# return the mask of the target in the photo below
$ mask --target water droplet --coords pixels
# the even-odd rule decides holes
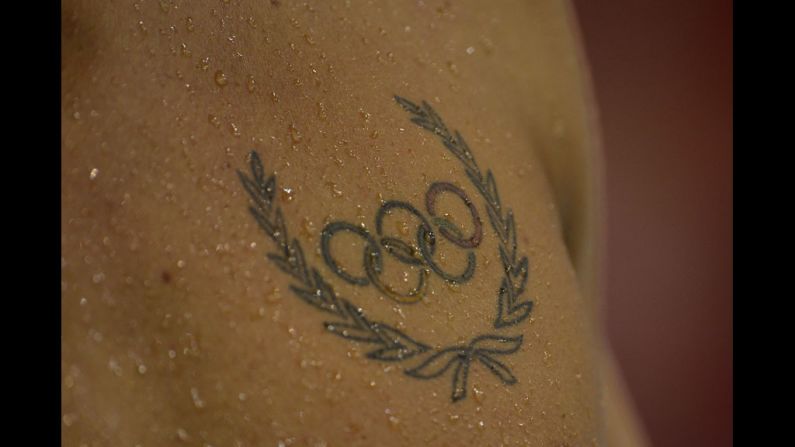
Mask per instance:
[[[230,121],[230,129],[233,135],[237,137],[241,136],[241,133],[238,126],[234,123],[231,123]]]
[[[218,86],[223,87],[227,85],[228,83],[228,79],[226,75],[220,70],[219,70],[215,72],[214,78],[215,82]]]
[[[398,418],[394,416],[389,416],[388,419],[390,426],[390,427],[394,429],[397,428],[400,422],[399,418]]]
[[[240,394],[239,392],[238,399],[241,401],[245,401],[247,399],[247,395],[246,394],[241,392]]]
[[[483,399],[485,395],[484,391],[480,389],[477,385],[473,385],[473,389],[474,395],[475,400],[480,403]]]
[[[471,46],[467,48],[466,51],[467,54],[470,55],[474,54],[475,50],[475,48]]]
[[[187,57],[191,57],[192,53],[187,47],[188,46],[184,43],[183,42],[180,46],[180,51],[182,56]]]
[[[63,415],[62,420],[65,426],[70,427],[78,418],[79,417],[75,414],[71,413],[68,413]]]
[[[186,431],[182,428],[178,428],[177,431],[177,435],[180,440],[186,442],[190,440],[190,437]]]
[[[122,373],[122,369],[118,363],[114,358],[111,358],[108,363],[108,366],[111,371],[117,376],[121,376],[123,372]]]
[[[343,196],[343,191],[341,191],[338,187],[336,183],[332,182],[326,182],[326,186],[328,186],[334,198],[338,198]]]
[[[359,109],[359,114],[360,116],[366,123],[369,122],[371,115],[371,114],[361,109]]]
[[[277,93],[274,91],[272,91],[271,94],[271,98],[272,102],[277,103],[279,102],[279,99]]]
[[[90,180],[95,180],[97,177],[99,173],[99,171],[97,168],[93,168],[90,172],[89,177]]]
[[[194,25],[193,20],[191,17],[187,17],[185,22],[187,31],[192,32],[194,29]]]
[[[314,224],[311,220],[304,216],[301,223],[301,234],[309,239],[314,238],[315,232],[315,228]]]
[[[247,84],[247,90],[251,93],[255,92],[256,87],[256,83],[253,75],[249,75],[248,77]]]
[[[197,64],[197,68],[199,68],[203,71],[207,71],[209,67],[210,63],[210,57],[208,56],[206,57],[201,59],[199,63]]]
[[[218,128],[220,127],[221,123],[220,119],[214,115],[210,114],[209,116],[208,114],[208,121],[213,125]]]
[[[280,192],[280,196],[282,201],[286,203],[292,202],[294,198],[294,189],[287,187],[283,187]]]
[[[177,267],[181,269],[185,267],[186,263],[184,260],[178,260],[177,263]]]
[[[177,354],[175,350],[169,350],[168,353],[169,358],[174,359],[175,359]]]
[[[98,273],[97,273],[92,276],[92,280],[94,284],[98,284],[104,281],[105,277],[104,273],[100,272]]]
[[[300,131],[296,128],[294,124],[290,124],[289,127],[290,136],[292,141],[293,147],[301,141],[303,137]]]
[[[460,293],[461,291],[461,287],[459,283],[452,281],[445,281],[445,284],[449,290],[455,293]]]
[[[190,391],[192,400],[195,406],[195,407],[200,409],[205,407],[205,405],[204,401],[200,398],[198,389],[194,387]]]
[[[139,374],[143,375],[146,373],[147,369],[146,365],[140,364],[137,369],[139,373]]]

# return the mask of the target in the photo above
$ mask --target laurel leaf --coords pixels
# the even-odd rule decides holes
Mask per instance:
[[[252,151],[249,153],[250,167],[256,181],[260,183],[264,178],[264,169],[262,161],[259,155],[256,151]]]
[[[272,225],[274,232],[273,230],[272,238],[279,244],[282,249],[286,251],[288,250],[287,243],[287,231],[284,222],[284,218],[280,208],[277,208],[274,214]],[[286,252],[285,255],[289,255]]]
[[[511,281],[514,288],[515,295],[520,295],[524,292],[527,282],[529,274],[529,263],[528,258],[525,256],[519,260],[519,263],[512,266],[511,276],[515,279],[516,278],[521,279],[517,285],[513,280]]]
[[[418,106],[409,100],[396,95],[395,94],[394,98],[398,104],[410,113],[417,115],[423,113],[419,106]]]
[[[497,188],[496,181],[492,172],[488,169],[486,176],[486,188],[492,201],[496,208],[496,211],[501,212],[501,204],[499,194]]]
[[[375,350],[367,353],[366,355],[369,359],[391,362],[397,362],[406,360],[418,354],[419,351],[410,349],[405,347],[393,347],[391,348],[384,348]]]
[[[284,272],[292,276],[297,279],[301,279],[300,273],[293,271],[293,266],[282,254],[272,253],[267,254],[268,259],[275,263],[278,268]]]
[[[497,376],[504,384],[515,384],[517,380],[508,367],[502,363],[484,354],[477,355],[478,360]]]
[[[449,138],[450,134],[442,119],[426,101],[422,101],[422,108],[424,113],[428,116],[428,120],[435,126],[431,129],[434,133],[444,138]]]
[[[516,304],[512,303],[508,305],[504,301],[502,293],[498,302],[498,314],[495,320],[494,325],[495,328],[499,329],[517,324],[528,317],[532,309],[533,305],[533,301],[527,301]]]
[[[424,379],[430,379],[440,376],[446,372],[454,363],[463,361],[466,356],[466,348],[447,348],[431,356],[416,367],[406,370],[405,373],[413,377]]]
[[[517,351],[522,344],[523,336],[519,335],[514,337],[495,335],[483,335],[475,338],[470,344],[471,348],[476,352],[496,354],[509,354]]]
[[[320,289],[310,290],[312,289],[303,289],[291,284],[289,288],[302,299],[309,304],[325,312],[336,313],[336,308],[325,300]]]
[[[349,340],[367,343],[381,343],[381,340],[366,328],[357,327],[356,325],[352,324],[333,322],[323,322],[326,329],[336,335]]]
[[[504,232],[504,227],[502,224],[501,218],[497,211],[496,211],[494,207],[487,203],[486,210],[491,224],[493,229],[497,232],[498,236],[503,244],[507,244],[507,238]]]
[[[300,277],[299,279],[304,283],[308,283],[308,274],[304,254],[299,242],[295,239],[293,239],[288,246],[288,255],[287,259],[293,267],[295,271]]]
[[[320,295],[331,310],[339,315],[344,317],[344,312],[337,299],[336,293],[331,285],[325,281],[317,269],[312,268],[313,281],[316,289],[320,291]]]
[[[437,128],[435,124],[426,118],[421,116],[411,118],[411,121],[416,124],[423,128],[432,132],[436,132]]]
[[[456,367],[453,377],[451,398],[454,403],[466,397],[467,391],[467,384],[469,365],[469,358],[461,361]]]
[[[257,222],[262,229],[270,236],[273,231],[271,224],[267,219],[263,213],[259,210],[253,207],[249,207],[250,212]]]

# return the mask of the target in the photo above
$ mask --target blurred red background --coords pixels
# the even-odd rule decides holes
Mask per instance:
[[[636,1],[624,0],[605,2],[574,0],[587,56],[590,64],[600,116],[607,171],[608,241],[606,324],[609,338],[650,439],[655,447],[732,445],[732,3],[727,1],[703,0]]]

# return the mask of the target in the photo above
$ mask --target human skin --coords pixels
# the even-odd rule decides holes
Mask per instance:
[[[565,3],[415,2],[105,2],[72,0],[62,3],[62,445],[187,445],[238,446],[282,445],[602,445],[606,436],[602,406],[601,345],[595,321],[592,227],[589,164],[589,126],[581,64]],[[320,235],[331,222],[349,222],[375,234],[375,216],[387,200],[409,203],[431,219],[426,202],[433,182],[448,182],[466,193],[482,223],[482,241],[472,249],[458,248],[436,230],[441,266],[460,272],[470,251],[477,261],[472,278],[457,284],[431,272],[419,303],[400,303],[373,286],[348,284],[324,258]],[[378,321],[428,345],[428,352],[399,362],[368,358],[374,347],[333,334],[323,323],[334,319],[290,289],[302,283],[265,255],[279,251],[279,244],[248,211],[253,202],[239,175],[252,179],[252,150],[276,181],[272,206],[281,209],[287,233],[302,246],[307,268],[316,270],[339,298],[362,309],[369,321]],[[465,139],[483,174],[493,172],[503,211],[513,210],[518,256],[529,258],[528,281],[520,300],[533,302],[529,317],[506,327],[494,326],[504,269],[496,230],[488,220],[486,198],[465,172],[465,166],[436,135],[411,122],[412,114],[396,95],[420,105],[424,102]],[[454,398],[453,370],[427,381],[405,374],[435,352],[493,334],[522,341],[516,352],[495,356],[517,380],[511,385],[481,363],[471,362],[464,397]],[[333,241],[333,256],[353,275],[362,276],[364,243],[348,234]],[[469,208],[448,192],[437,197],[437,214],[455,223],[464,236],[476,232]],[[418,271],[384,254],[384,280],[400,287],[415,280]],[[418,221],[394,217],[386,230],[411,242]]]

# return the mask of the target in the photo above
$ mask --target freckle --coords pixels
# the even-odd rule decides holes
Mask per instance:
[[[172,278],[171,273],[165,270],[164,270],[161,275],[161,280],[165,283],[170,283]]]

